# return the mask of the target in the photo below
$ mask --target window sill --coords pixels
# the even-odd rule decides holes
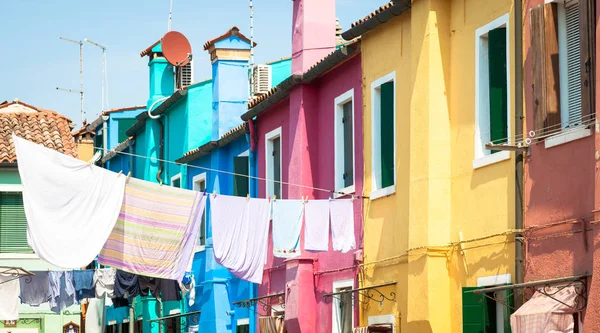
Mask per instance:
[[[394,185],[381,189],[376,190],[371,192],[370,195],[370,200],[374,200],[377,199],[391,195],[395,193],[395,185]]]
[[[334,198],[337,198],[345,196],[354,194],[355,192],[355,185],[352,185],[338,190],[337,189],[335,194],[334,192]],[[345,194],[340,194],[343,193]]]
[[[475,159],[472,161],[472,165],[473,169],[477,169],[493,164],[510,159],[510,152],[508,151],[502,151],[482,157]]]
[[[593,135],[592,134],[592,129],[585,127],[581,127],[573,129],[567,129],[557,134],[550,137],[546,138],[545,143],[545,147],[546,149],[564,144],[573,141]]]
[[[0,259],[41,259],[35,254],[29,254],[9,253],[2,253],[4,254],[0,254]]]

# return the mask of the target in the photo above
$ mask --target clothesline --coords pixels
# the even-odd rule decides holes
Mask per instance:
[[[192,168],[221,173],[236,176],[268,182],[277,183],[284,185],[308,189],[340,195],[350,195],[352,194],[328,189],[298,184],[277,180],[237,173],[219,169],[197,166],[159,158],[151,156],[147,156],[121,151],[111,150],[110,152],[139,158],[148,159],[152,161],[168,163],[180,166],[186,166]],[[369,199],[369,196],[355,195],[351,195],[355,198],[360,199]],[[99,147],[94,147],[92,148],[102,150],[106,153],[110,151],[108,149]],[[76,145],[84,145],[79,143]]]

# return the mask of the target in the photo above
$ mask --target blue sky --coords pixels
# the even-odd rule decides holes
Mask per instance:
[[[56,87],[79,89],[79,46],[58,39],[62,37],[78,40],[88,38],[108,47],[108,59],[107,63],[109,104],[110,108],[146,104],[148,83],[147,60],[139,57],[139,52],[160,38],[167,30],[169,0],[20,0],[16,1],[0,0],[0,12],[5,14],[0,22],[0,43],[2,50],[0,57],[3,67],[0,76],[0,101],[18,98],[22,101],[37,106],[57,111],[70,117],[79,125],[79,95],[58,91]],[[172,28],[185,34],[191,42],[194,58],[194,80],[199,81],[210,77],[210,66],[208,54],[201,48],[205,42],[221,34],[234,25],[239,27],[241,32],[249,36],[249,0],[174,0]],[[258,44],[255,53],[257,63],[275,60],[289,55],[291,48],[291,32],[292,0],[254,0],[255,24],[255,39]],[[95,119],[101,110],[101,50],[89,44],[84,44],[84,75],[85,107],[88,121]],[[336,7],[337,15],[344,30],[354,21],[368,14],[387,1],[381,0],[337,0]]]

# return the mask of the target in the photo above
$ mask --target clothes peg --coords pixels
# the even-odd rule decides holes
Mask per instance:
[[[355,199],[355,195],[352,195],[351,197],[351,201],[354,201]]]
[[[216,191],[213,191],[213,198],[216,198],[217,194]]]
[[[250,195],[248,192],[246,199],[247,197],[247,201],[251,200],[250,199]]]
[[[127,175],[127,177],[126,181],[130,181],[129,180],[131,176],[131,171],[129,171]]]
[[[276,196],[274,193],[273,198],[274,202],[275,201],[277,197]]]
[[[119,177],[122,173],[122,169],[120,172],[119,170],[117,177]]]

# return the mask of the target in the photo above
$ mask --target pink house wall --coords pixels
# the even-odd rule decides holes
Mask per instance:
[[[600,145],[598,135],[593,132],[591,136],[546,149],[544,142],[532,145],[525,159],[524,179],[525,183],[524,191],[525,213],[524,226],[527,230],[525,234],[525,282],[580,275],[594,272],[594,262],[600,259],[598,229],[591,222],[600,218],[593,213],[595,207],[600,207],[598,167],[595,155]],[[524,76],[526,128],[525,133],[532,131],[534,122],[533,115],[534,111],[531,43],[529,30],[530,22],[529,10],[545,0],[532,0],[526,2],[524,29],[524,47],[525,55]],[[597,332],[600,325],[600,279],[596,274],[588,284],[588,303],[584,319],[584,332]],[[587,232],[573,232],[583,230],[587,228]]]
[[[282,126],[282,180],[313,187],[328,189],[334,189],[334,102],[335,98],[354,88],[355,181],[356,195],[362,194],[363,155],[362,136],[362,76],[360,55],[357,55],[310,84],[292,88],[296,90],[303,89],[302,94],[293,95],[257,117],[258,147],[258,172],[260,177],[265,177],[265,135],[278,127]],[[286,300],[286,324],[289,332],[330,332],[332,328],[332,297],[324,298],[323,294],[332,292],[333,281],[354,279],[357,287],[354,252],[343,253],[331,251],[331,240],[329,251],[317,253],[304,251],[304,238],[302,232],[301,241],[302,256],[300,260],[290,260],[286,262],[272,256],[272,243],[269,244],[268,258],[263,283],[259,288],[259,296],[288,291],[296,285],[299,292]],[[327,192],[282,186],[282,198],[295,199],[308,195],[310,199],[327,199],[331,195]],[[362,200],[356,199],[354,205],[357,250],[362,247]],[[297,126],[298,117],[290,112],[290,105],[302,105],[306,112],[300,120],[305,122],[303,126]],[[266,197],[266,184],[262,181],[259,185],[259,197]],[[298,136],[303,136],[299,139],[308,146],[297,146]],[[355,318],[358,318],[358,307],[355,307]],[[312,98],[311,100],[295,100],[299,95],[301,99]]]

